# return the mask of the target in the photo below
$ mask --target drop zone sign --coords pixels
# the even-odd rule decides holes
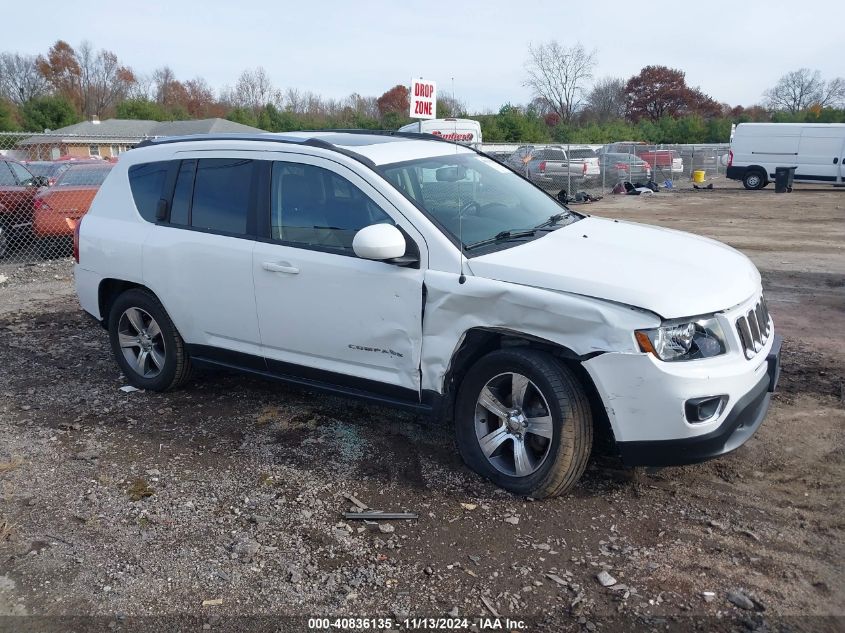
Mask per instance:
[[[411,83],[410,100],[410,117],[420,119],[432,119],[436,118],[436,82],[422,79],[412,79]]]

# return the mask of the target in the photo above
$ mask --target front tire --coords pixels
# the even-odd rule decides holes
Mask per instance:
[[[766,175],[757,170],[746,172],[743,180],[743,184],[746,189],[751,190],[759,190],[766,186],[768,182]]]
[[[456,440],[462,457],[470,468],[510,492],[539,499],[560,495],[574,486],[585,470],[592,446],[593,434],[591,411],[584,389],[566,366],[549,354],[532,349],[508,349],[493,352],[482,358],[469,370],[460,387],[455,409]]]
[[[148,291],[136,288],[123,293],[114,301],[109,314],[109,336],[113,353],[128,382],[135,387],[155,391],[166,391],[178,387],[190,377],[191,365],[184,342],[158,299]]]

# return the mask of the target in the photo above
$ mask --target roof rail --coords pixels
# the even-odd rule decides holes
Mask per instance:
[[[327,128],[329,129],[309,130],[302,130],[302,132],[325,133],[340,133],[364,135],[393,136],[412,139],[434,140],[454,144],[455,142],[430,133],[414,132],[405,132],[397,130],[380,130],[353,128],[352,129],[338,128]]]
[[[373,169],[377,166],[372,160],[356,152],[337,146],[319,138],[309,138],[281,137],[268,133],[256,133],[250,134],[232,133],[205,134],[187,135],[146,139],[137,144],[137,148],[160,145],[186,142],[205,141],[244,141],[271,142],[295,145],[306,145],[336,152],[351,158]]]

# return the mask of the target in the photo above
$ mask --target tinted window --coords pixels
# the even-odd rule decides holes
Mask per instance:
[[[194,183],[194,178],[197,162],[196,160],[186,160],[181,163],[175,186],[170,214],[170,223],[178,225],[190,225],[190,209]]]
[[[17,183],[6,161],[0,161],[0,186],[16,186]]]
[[[111,166],[100,167],[70,168],[62,174],[57,182],[57,186],[98,186],[102,184],[111,170]]]
[[[570,155],[574,158],[592,158],[596,157],[596,153],[590,149],[574,149],[570,151]]]
[[[315,166],[282,162],[277,162],[273,164],[271,194],[271,236],[275,239],[289,243],[307,246],[329,247],[351,252],[355,233],[366,226],[379,223],[393,223],[389,216],[361,190],[346,179],[328,170]]]
[[[195,227],[236,234],[246,234],[254,161],[241,159],[200,159],[198,163],[195,179],[191,219],[191,225]]]
[[[165,161],[130,166],[128,173],[131,191],[137,208],[141,216],[149,222],[156,222],[156,208],[159,200],[165,196],[163,191],[170,163]]]

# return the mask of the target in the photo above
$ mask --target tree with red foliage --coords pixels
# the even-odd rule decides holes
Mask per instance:
[[[687,85],[683,71],[662,66],[645,66],[639,74],[629,79],[625,87],[625,93],[627,98],[626,117],[635,122],[646,119],[656,122],[665,117],[676,117],[688,114],[699,114],[706,117],[718,116],[721,112],[721,106],[697,88],[691,88]]]
[[[379,113],[382,118],[389,113],[394,113],[407,116],[410,108],[409,91],[408,87],[401,85],[396,85],[382,95],[377,100],[377,106]]]

